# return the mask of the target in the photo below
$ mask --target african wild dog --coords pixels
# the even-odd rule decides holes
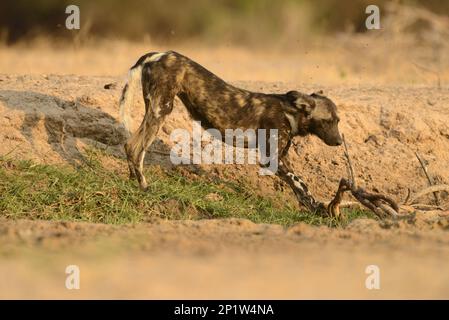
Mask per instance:
[[[164,120],[173,110],[173,103],[176,96],[181,100],[194,120],[199,120],[205,129],[214,128],[223,134],[226,129],[278,129],[278,149],[279,165],[276,174],[288,183],[301,203],[310,211],[325,211],[325,206],[313,198],[303,180],[292,172],[288,159],[288,151],[293,137],[314,134],[330,146],[338,146],[343,142],[338,129],[339,120],[335,104],[325,96],[315,93],[309,95],[295,91],[290,91],[284,94],[268,94],[252,92],[235,87],[227,83],[197,63],[176,52],[169,51],[161,53],[152,52],[142,56],[130,70],[128,82],[123,90],[120,102],[120,113],[124,126],[128,128],[127,110],[132,106],[133,93],[141,80],[146,112],[140,127],[126,142],[125,147],[131,178],[137,178],[141,188],[146,189],[147,185],[143,172],[143,163],[146,150],[153,142]]]

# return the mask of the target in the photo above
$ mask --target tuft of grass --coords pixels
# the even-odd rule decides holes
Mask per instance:
[[[287,226],[300,222],[316,225],[343,226],[356,218],[373,217],[367,211],[346,211],[344,219],[338,220],[331,218],[318,216],[312,213],[298,211],[295,207],[274,198],[266,198],[256,194],[248,184],[226,180],[211,180],[206,177],[186,178],[178,170],[165,171],[157,167],[151,167],[146,170],[149,188],[145,193],[139,189],[134,181],[129,181],[127,177],[103,166],[98,153],[91,150],[86,152],[85,163],[76,168],[62,165],[48,165],[38,164],[31,161],[13,160],[0,157],[0,216],[16,219],[22,218],[33,219],[98,222],[112,224],[138,223],[156,217],[171,219],[233,218],[245,218],[257,223],[273,223]]]

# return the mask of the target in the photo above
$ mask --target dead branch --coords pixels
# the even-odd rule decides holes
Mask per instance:
[[[401,203],[405,205],[408,203],[408,202],[410,198],[411,194],[411,189],[409,188],[407,188],[407,194],[405,200]]]
[[[342,201],[343,195],[345,192],[350,191],[353,196],[365,207],[371,210],[378,216],[382,218],[386,216],[398,217],[399,208],[395,201],[387,196],[377,193],[370,193],[361,188],[356,186],[354,179],[355,179],[355,175],[351,160],[344,136],[342,136],[345,149],[345,154],[350,180],[343,178],[340,181],[338,189],[334,198],[327,207],[328,214],[335,217],[340,217],[340,205]]]
[[[412,204],[411,207],[415,208],[415,209],[424,211],[431,210],[444,210],[444,208],[440,206],[431,205],[425,204],[421,204],[417,203],[419,204]]]
[[[425,211],[439,210],[441,211],[445,210],[443,207],[439,206],[424,204],[417,203],[419,204],[405,205],[401,205],[400,207],[401,211],[406,212],[412,213],[418,211],[416,210]]]
[[[412,197],[411,198],[408,203],[409,203],[413,204],[416,200],[430,193],[432,193],[440,191],[448,191],[449,193],[449,185],[442,184],[440,185],[433,185],[422,190]]]
[[[354,171],[352,164],[351,158],[350,158],[348,149],[345,138],[344,134],[342,134],[343,143],[344,147],[344,152],[347,163],[347,166],[349,178],[351,183],[352,183],[352,187],[356,188],[357,186],[357,184]]]
[[[423,160],[420,156],[418,152],[415,152],[415,154],[427,178],[429,186],[430,186],[434,185],[434,181],[433,179],[428,172],[427,167],[425,164],[425,162]],[[436,206],[437,205],[438,207],[440,204],[437,192],[433,192],[434,197]]]

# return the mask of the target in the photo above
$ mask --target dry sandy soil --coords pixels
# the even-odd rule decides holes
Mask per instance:
[[[449,277],[446,271],[449,266],[449,213],[431,212],[397,223],[380,223],[373,220],[356,220],[344,229],[332,229],[299,224],[287,229],[274,225],[258,225],[245,220],[158,221],[152,223],[121,227],[81,223],[0,220],[1,263],[0,268],[0,298],[139,298],[176,299],[221,298],[233,299],[362,298],[449,298]],[[67,290],[64,285],[66,277],[65,268],[69,265],[79,265],[81,278],[80,290]],[[368,265],[377,265],[380,269],[380,290],[369,290],[364,286],[367,275],[364,271]]]
[[[257,225],[245,220],[160,221],[130,226],[97,225],[81,223],[0,220],[0,298],[51,298],[392,298],[449,298],[449,229],[448,194],[442,193],[440,198],[446,210],[417,212],[415,216],[396,222],[357,220],[345,228],[313,227],[301,224],[286,229],[276,225]],[[449,183],[449,111],[448,62],[441,58],[438,63],[444,69],[438,76],[417,70],[408,50],[386,55],[390,48],[366,47],[363,41],[349,44],[343,39],[343,45],[330,51],[330,45],[313,48],[294,54],[250,52],[234,48],[180,50],[231,82],[247,89],[266,92],[285,92],[292,89],[308,92],[321,89],[338,104],[341,120],[341,131],[345,133],[360,182],[369,189],[381,191],[402,202],[409,188],[413,194],[425,187],[427,183],[414,153],[418,151],[427,162],[429,170],[438,183]],[[0,63],[0,154],[50,163],[70,163],[78,161],[83,145],[93,145],[106,148],[117,157],[123,157],[121,146],[123,137],[118,120],[117,103],[126,70],[148,47],[122,45],[53,50],[43,46],[27,50],[19,47],[2,49]],[[320,199],[329,200],[346,171],[342,149],[326,146],[313,136],[298,140],[298,147],[291,150],[295,170],[303,175],[311,190]],[[296,202],[290,192],[276,177],[259,178],[256,167],[230,166],[203,167],[210,174],[246,177],[261,194],[269,196],[276,190],[284,190],[286,201]],[[153,148],[166,151],[171,145],[169,134],[175,128],[191,128],[191,120],[178,101]],[[66,265],[77,264],[81,269],[81,290],[67,290],[64,286]],[[367,290],[365,268],[373,264],[380,266],[381,290]],[[168,158],[158,154],[150,154],[146,164],[170,166]],[[143,104],[136,98],[135,127],[142,116]],[[105,83],[118,83],[115,89],[103,90]],[[431,196],[420,200],[431,204]],[[414,51],[420,57],[422,48]]]

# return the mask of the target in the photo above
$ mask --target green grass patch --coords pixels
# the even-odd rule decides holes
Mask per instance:
[[[288,226],[300,222],[316,225],[343,226],[356,218],[373,216],[366,211],[344,211],[345,218],[338,220],[298,211],[294,206],[272,197],[262,197],[256,194],[251,186],[246,183],[198,176],[193,179],[185,177],[179,170],[163,170],[156,166],[148,168],[145,173],[148,180],[149,189],[145,192],[138,189],[137,183],[128,179],[126,175],[103,166],[97,151],[89,150],[86,154],[86,163],[75,168],[70,166],[58,165],[43,165],[32,162],[0,158],[0,216],[15,219],[23,218],[34,219],[97,222],[113,224],[135,223],[150,220],[153,216],[169,219],[238,218],[245,218],[257,223],[274,223]]]

